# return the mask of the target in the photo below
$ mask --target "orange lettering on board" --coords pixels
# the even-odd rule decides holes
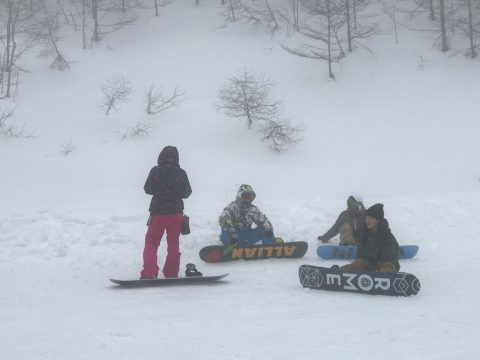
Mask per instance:
[[[243,256],[243,248],[233,248],[232,253],[232,259],[236,259],[244,257]]]
[[[257,249],[254,247],[250,248],[245,248],[245,253],[246,257],[251,258],[249,257],[254,257]]]
[[[272,257],[273,251],[273,247],[265,247],[265,251],[267,252],[267,256],[270,257]]]
[[[281,246],[273,248],[275,249],[275,252],[277,257],[281,257],[282,255],[283,247]]]
[[[285,246],[284,248],[284,252],[286,256],[292,256],[294,254],[296,247],[297,246]]]

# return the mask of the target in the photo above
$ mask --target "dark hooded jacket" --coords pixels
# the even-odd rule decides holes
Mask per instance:
[[[149,174],[144,187],[145,193],[153,196],[151,200],[149,210],[151,215],[165,215],[182,213],[184,208],[184,204],[182,199],[188,198],[192,192],[187,174],[179,165],[179,154],[177,148],[172,146],[166,146],[160,153],[158,159],[158,165],[152,168]]]
[[[359,245],[358,258],[367,259],[374,268],[380,263],[389,262],[393,263],[398,271],[401,268],[398,260],[399,246],[397,241],[391,231],[387,219],[382,219],[379,223],[377,232],[373,233],[368,230],[364,233],[360,241]]]

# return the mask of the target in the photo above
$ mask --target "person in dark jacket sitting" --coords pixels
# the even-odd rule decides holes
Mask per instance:
[[[149,174],[144,187],[145,193],[153,196],[151,200],[149,209],[150,213],[145,241],[143,256],[144,265],[141,274],[141,279],[152,279],[158,276],[159,268],[157,264],[157,251],[164,233],[167,233],[167,255],[162,273],[167,278],[178,278],[180,260],[179,239],[183,217],[184,204],[182,199],[188,198],[192,191],[186,172],[179,165],[179,154],[177,148],[172,146],[166,146],[160,153],[158,160],[158,165],[152,168]]]
[[[398,242],[390,230],[388,222],[384,217],[383,204],[375,204],[365,211],[365,215],[366,231],[360,240],[357,258],[352,263],[339,267],[344,271],[368,271],[391,272],[398,272],[400,268],[398,259],[399,247]]]
[[[347,200],[347,209],[341,212],[333,226],[323,235],[318,237],[321,242],[325,243],[335,236],[340,234],[340,245],[358,245],[359,240],[365,231],[365,210],[361,195],[350,195]]]

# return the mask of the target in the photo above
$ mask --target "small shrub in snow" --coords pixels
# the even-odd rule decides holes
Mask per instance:
[[[76,150],[76,146],[73,143],[71,139],[70,138],[69,142],[61,144],[61,152],[65,157],[69,155]]]
[[[28,132],[25,128],[25,126],[19,127],[15,125],[13,118],[15,108],[8,108],[4,109],[0,108],[0,135],[7,137],[18,138],[28,138],[33,136],[33,132]]]
[[[124,134],[122,135],[121,139],[124,140],[135,138],[143,138],[141,139],[148,137],[155,128],[155,125],[151,123],[145,122],[138,122],[137,124],[130,128],[126,130]]]
[[[101,107],[105,110],[105,113],[107,116],[112,109],[117,109],[118,104],[126,103],[129,99],[133,92],[130,81],[122,75],[118,75],[107,81],[101,85],[101,89],[104,95],[104,99]]]
[[[154,84],[149,87],[151,88],[145,90],[146,110],[147,114],[156,114],[160,112],[179,105],[183,101],[183,97],[184,93],[179,93],[177,86],[172,94],[166,98]]]
[[[293,146],[301,140],[300,134],[303,130],[301,126],[292,125],[289,121],[283,117],[283,101],[271,97],[271,90],[275,84],[263,75],[258,75],[250,71],[244,70],[240,76],[229,79],[219,91],[219,96],[220,102],[217,106],[217,110],[223,110],[227,116],[235,118],[243,118],[247,120],[248,129],[255,125],[263,136],[262,140],[270,142],[269,148],[278,151],[283,151]]]

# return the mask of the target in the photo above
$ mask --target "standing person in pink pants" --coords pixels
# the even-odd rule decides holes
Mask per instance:
[[[161,240],[165,232],[167,233],[167,243],[168,247],[166,260],[162,271],[165,278],[174,278],[178,277],[180,260],[179,241],[180,232],[183,219],[183,214],[184,204],[182,199],[188,198],[192,192],[187,174],[179,165],[179,154],[177,148],[172,146],[166,146],[160,153],[158,160],[158,165],[152,168],[149,174],[144,187],[145,193],[153,196],[151,200],[149,209],[150,213],[150,217],[148,223],[148,228],[145,239],[145,245],[143,255],[144,266],[141,272],[141,279],[152,279],[157,278],[159,270],[157,262],[157,251]]]

